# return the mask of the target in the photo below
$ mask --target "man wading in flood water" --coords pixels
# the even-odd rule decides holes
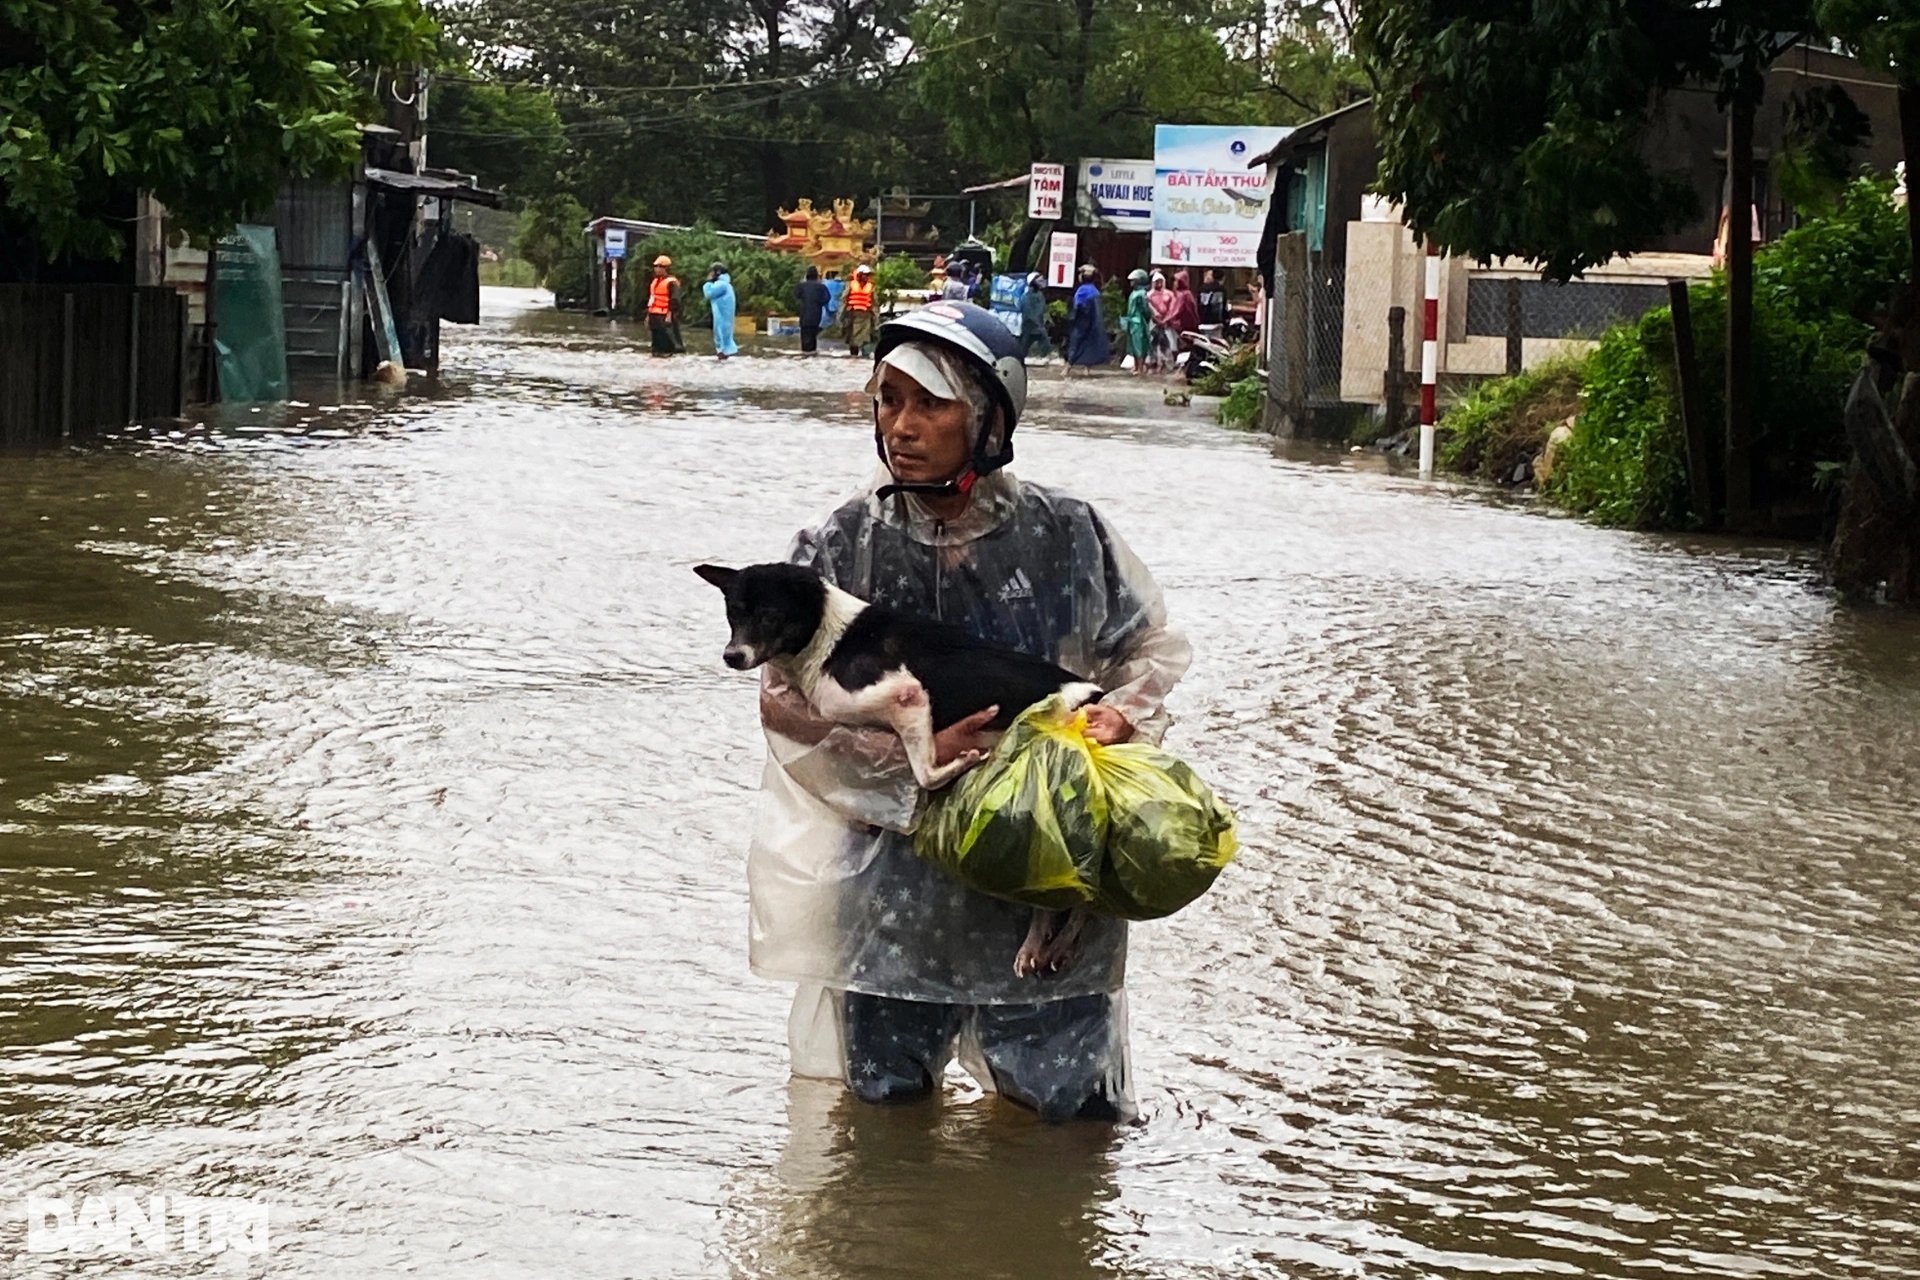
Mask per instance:
[[[760,976],[799,983],[788,1028],[795,1074],[840,1078],[866,1102],[892,1102],[927,1096],[956,1055],[979,1082],[1052,1120],[1131,1115],[1124,989],[1127,925],[1113,916],[1092,917],[1071,966],[1051,977],[1017,977],[1012,963],[1029,926],[1032,910],[977,893],[917,856],[910,835],[924,802],[897,736],[826,721],[770,667],[763,669],[761,709],[770,749],[762,811],[749,858],[752,966]],[[790,558],[865,600],[957,624],[981,638],[1053,661],[1109,690],[1088,713],[1087,734],[1097,741],[1158,740],[1169,723],[1161,704],[1191,660],[1185,637],[1168,626],[1161,594],[1148,571],[1089,504],[1010,475],[1011,437],[1025,403],[1026,377],[1016,338],[985,310],[943,300],[881,328],[871,382],[880,466],[856,495],[797,537]],[[940,762],[989,744],[980,731],[990,711],[943,730],[936,738]]]
[[[680,353],[684,348],[680,338],[681,286],[679,279],[670,274],[671,258],[661,254],[654,260],[648,294],[647,317],[651,342],[651,355],[668,356]]]

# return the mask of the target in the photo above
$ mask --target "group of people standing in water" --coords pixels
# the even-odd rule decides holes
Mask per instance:
[[[1173,369],[1194,332],[1226,321],[1226,293],[1213,268],[1206,269],[1197,292],[1186,270],[1175,270],[1170,283],[1163,271],[1141,268],[1128,275],[1129,292],[1119,321],[1122,367],[1138,375]],[[876,318],[872,268],[861,263],[839,291],[811,265],[797,290],[803,352],[814,353],[822,330],[838,315],[852,357],[870,352]],[[1072,297],[1064,354],[1069,373],[1106,365],[1115,358],[1105,321],[1098,269],[1090,264],[1079,268],[1079,283]],[[680,334],[681,286],[667,255],[655,258],[646,311],[653,355],[674,355],[686,350]],[[735,330],[737,299],[726,265],[715,262],[701,287],[711,314],[715,355],[723,361],[738,352]],[[1026,359],[1048,359],[1052,355],[1044,280],[1035,272],[1028,276],[1018,311],[1018,332]]]
[[[1227,312],[1226,292],[1213,268],[1205,269],[1199,292],[1194,290],[1187,270],[1176,270],[1170,285],[1164,271],[1140,268],[1128,274],[1129,293],[1118,326],[1123,345],[1122,366],[1138,375],[1173,369],[1180,352],[1190,344],[1189,336],[1207,326],[1224,325]],[[1065,357],[1070,368],[1088,369],[1106,364],[1114,357],[1106,331],[1098,269],[1089,264],[1080,268],[1080,282],[1073,296]],[[1256,314],[1259,288],[1256,278]]]

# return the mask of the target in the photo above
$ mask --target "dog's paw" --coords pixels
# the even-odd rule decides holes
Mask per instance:
[[[1064,973],[1074,965],[1082,939],[1086,921],[1084,913],[1077,910],[1070,913],[1049,935],[1040,946],[1036,962],[1038,972],[1049,974]]]
[[[927,790],[941,790],[969,769],[986,758],[985,753],[975,750],[971,750],[963,753],[930,773],[924,785]]]

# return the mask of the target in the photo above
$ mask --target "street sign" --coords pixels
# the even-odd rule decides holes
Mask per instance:
[[[1055,231],[1050,239],[1048,281],[1049,287],[1064,288],[1072,285],[1077,256],[1077,234]]]
[[[610,228],[604,230],[604,240],[605,256],[609,259],[621,259],[626,256],[627,244],[627,232],[625,228]]]
[[[1152,159],[1118,159],[1087,157],[1080,160],[1075,222],[1082,226],[1095,226],[1130,232],[1148,233],[1152,225],[1155,169]]]
[[[1055,220],[1061,217],[1064,201],[1065,168],[1063,164],[1034,163],[1030,171],[1028,217],[1034,220]]]

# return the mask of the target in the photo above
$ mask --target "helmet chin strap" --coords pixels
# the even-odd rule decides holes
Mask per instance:
[[[883,500],[902,493],[909,493],[927,497],[963,496],[968,494],[979,478],[979,473],[970,464],[965,471],[955,479],[938,483],[918,483],[895,481],[878,489],[877,496]],[[891,475],[891,465],[889,461],[888,466]]]

